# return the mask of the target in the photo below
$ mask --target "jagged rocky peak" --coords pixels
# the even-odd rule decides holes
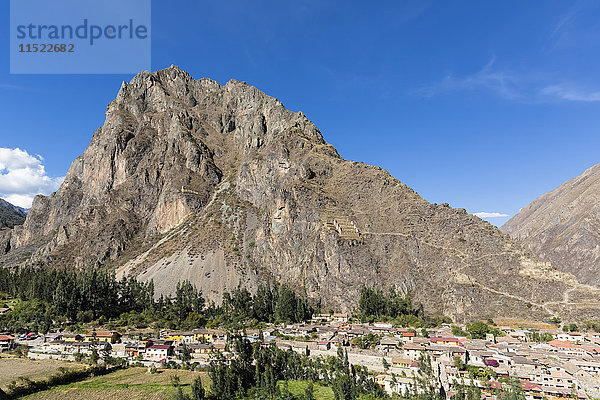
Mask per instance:
[[[115,100],[108,105],[104,125],[95,132],[87,150],[74,161],[60,190],[49,197],[37,196],[32,209],[32,214],[22,231],[13,235],[13,243],[19,247],[61,230],[70,236],[70,231],[81,228],[92,219],[102,220],[109,209],[125,214],[121,219],[133,231],[143,230],[146,235],[165,232],[179,224],[207,199],[211,189],[222,179],[222,171],[213,163],[214,151],[219,159],[227,153],[226,159],[242,155],[233,154],[239,149],[258,148],[279,135],[293,132],[293,128],[317,143],[324,143],[320,131],[301,113],[294,113],[285,109],[281,102],[242,82],[231,80],[224,87],[209,79],[193,80],[190,75],[174,66],[154,73],[141,72],[128,83],[123,84]],[[232,141],[210,149],[204,142],[210,134],[231,134]],[[114,257],[120,255],[123,246],[116,243],[107,253]],[[86,210],[87,215],[76,228],[72,217]],[[192,190],[197,196],[192,199],[185,195],[184,190]],[[101,255],[100,263],[107,258]]]
[[[319,131],[306,117],[303,113],[295,113],[286,109],[280,101],[265,94],[247,83],[231,80],[224,86],[213,80],[204,78],[196,81],[188,74],[174,65],[166,69],[153,73],[143,72],[135,76],[130,83],[123,85],[116,99],[109,105],[107,115],[124,108],[137,117],[150,113],[161,113],[171,109],[173,125],[179,124],[192,131],[193,114],[202,113],[212,127],[223,133],[237,132],[237,144],[256,147],[266,140],[270,140],[291,126],[296,126],[311,138],[323,144],[323,139]]]
[[[229,81],[225,86],[209,79],[195,79],[175,66],[154,73],[142,72],[121,87],[116,99],[108,105],[105,124],[95,132],[87,149],[74,161],[60,190],[48,197],[37,197],[24,225],[0,239],[0,253],[9,240],[0,263],[6,266],[24,264],[86,268],[98,265],[113,267],[119,276],[134,276],[141,280],[153,279],[158,293],[172,293],[178,280],[189,279],[211,299],[219,301],[222,292],[242,283],[252,288],[269,278],[306,290],[310,298],[326,307],[347,310],[355,307],[362,284],[392,286],[410,293],[431,312],[464,318],[527,314],[522,317],[540,318],[565,312],[593,317],[598,309],[565,303],[562,291],[573,290],[582,304],[597,292],[579,286],[576,279],[536,260],[530,253],[490,224],[459,209],[429,203],[381,168],[344,160],[303,113],[287,110],[280,101],[243,82]]]

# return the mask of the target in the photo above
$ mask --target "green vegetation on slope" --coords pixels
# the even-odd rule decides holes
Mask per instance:
[[[39,400],[46,399],[50,400],[77,399],[99,399],[114,398],[138,400],[147,399],[171,400],[176,395],[177,387],[173,383],[177,376],[178,383],[181,387],[184,394],[191,394],[191,386],[195,379],[201,378],[203,385],[208,385],[208,378],[206,373],[181,370],[160,370],[156,373],[148,373],[147,368],[133,367],[103,375],[89,378],[85,380],[55,387],[46,391],[30,395],[24,398]]]
[[[299,296],[286,285],[270,284],[261,285],[254,296],[239,286],[232,293],[225,292],[220,306],[211,303],[207,305],[202,293],[186,281],[177,284],[175,295],[154,299],[154,282],[142,283],[132,278],[117,281],[112,273],[92,268],[79,273],[62,270],[25,268],[16,270],[0,269],[0,291],[6,297],[17,298],[21,300],[15,307],[0,317],[0,329],[13,331],[26,330],[46,332],[54,325],[75,326],[95,320],[109,328],[124,326],[146,327],[150,325],[172,329],[188,329],[206,326],[230,326],[237,327],[251,323],[284,321],[297,322],[310,318],[313,312],[304,296]]]
[[[363,286],[361,289],[359,303],[359,317],[363,322],[386,321],[402,326],[422,327],[435,326],[445,322],[451,322],[450,318],[444,317],[436,318],[425,315],[423,306],[422,304],[414,305],[410,293],[402,294],[392,287],[386,293],[383,289],[376,287]]]

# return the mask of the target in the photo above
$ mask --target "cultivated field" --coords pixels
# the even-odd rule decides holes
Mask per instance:
[[[512,327],[518,329],[520,328],[525,329],[556,329],[556,326],[548,323],[542,322],[531,321],[520,319],[504,319],[500,318],[498,319],[494,319],[494,322],[499,326],[507,326]]]
[[[208,377],[206,373],[180,370],[161,370],[154,374],[148,373],[146,368],[140,368],[136,367],[117,371],[106,375],[90,378],[83,381],[61,386],[25,397],[29,400],[80,400],[110,399],[141,400],[145,399],[158,400],[168,400],[172,399],[176,389],[171,383],[172,376],[178,376],[184,392],[189,394],[191,382],[199,376],[201,377],[204,385],[208,386]]]
[[[84,365],[76,363],[56,360],[31,360],[24,358],[19,358],[7,355],[0,355],[0,388],[5,391],[8,384],[12,381],[20,377],[26,377],[34,381],[46,378],[57,373],[59,367],[63,367],[69,369],[85,369]]]

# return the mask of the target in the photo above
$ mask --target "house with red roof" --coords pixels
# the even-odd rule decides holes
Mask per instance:
[[[0,351],[4,351],[13,349],[15,344],[15,338],[11,336],[7,335],[0,335]]]
[[[521,386],[525,394],[527,400],[542,400],[544,397],[544,392],[541,386],[535,382],[525,381],[521,381]]]
[[[331,347],[331,342],[329,341],[318,341],[317,344],[317,349],[319,350],[326,351],[330,349]]]
[[[568,341],[564,341],[556,339],[547,343],[556,351],[561,351],[567,354],[572,355],[586,355],[587,351],[582,347],[584,346],[574,344]]]
[[[415,332],[402,332],[398,335],[404,343],[412,342],[416,336]]]

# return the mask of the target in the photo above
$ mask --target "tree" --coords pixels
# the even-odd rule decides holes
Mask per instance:
[[[209,375],[211,379],[211,390],[215,397],[219,399],[231,399],[245,396],[247,390],[253,386],[255,382],[254,370],[252,365],[253,357],[253,351],[252,346],[247,338],[238,334],[234,334],[231,339],[234,349],[234,353],[238,356],[229,361],[218,352],[215,359],[211,360],[209,371]]]
[[[453,335],[456,336],[467,336],[467,333],[462,329],[460,327],[455,325],[451,325],[451,330]]]
[[[177,283],[175,298],[172,304],[174,314],[177,318],[180,324],[187,319],[190,313],[194,313],[198,314],[201,313],[205,305],[205,301],[201,291],[197,290],[187,279],[185,281]]]
[[[271,287],[270,283],[265,284],[267,285],[260,284],[254,297],[253,304],[253,311],[254,317],[259,321],[273,322],[274,310],[276,304],[276,300],[274,295],[274,291]]]
[[[357,391],[352,376],[348,374],[339,374],[333,379],[332,389],[334,393],[334,400],[356,400],[358,397]]]
[[[385,302],[384,297],[382,293],[379,289],[372,287],[362,286],[359,301],[359,308],[362,320],[366,320],[376,318],[381,316],[385,311]]]
[[[198,377],[193,381],[192,386],[192,400],[204,400],[205,398],[205,393],[200,377]]]
[[[277,302],[275,311],[275,315],[278,320],[296,322],[297,299],[295,293],[285,284],[281,286],[279,293],[279,297]]]
[[[254,378],[257,388],[257,395],[262,399],[269,399],[273,400],[279,397],[279,392],[277,384],[277,378],[274,366],[275,358],[272,349],[266,348],[263,347],[264,342],[260,339],[254,350],[255,369]]]
[[[467,324],[467,329],[469,332],[472,338],[477,339],[485,339],[486,335],[490,331],[489,327],[486,323],[479,321],[469,324]]]
[[[178,383],[175,398],[177,400],[187,400],[186,396],[183,393],[181,386]]]
[[[356,400],[358,397],[358,393],[354,376],[352,373],[348,358],[348,354],[342,350],[341,346],[339,345],[336,360],[335,358],[333,367],[335,375],[332,384],[332,389],[334,393],[334,400]]]
[[[95,345],[94,344],[91,346],[94,346],[90,355],[90,357],[89,359],[91,364],[96,364],[100,358],[97,350]]]
[[[385,371],[386,371],[390,368],[390,364],[389,363],[385,358],[386,357],[382,357],[382,364]]]
[[[515,376],[510,378],[508,387],[504,391],[503,389],[503,393],[502,400],[522,400],[526,399],[524,391],[522,387],[519,379]]]
[[[178,357],[182,362],[187,363],[191,360],[191,353],[189,349],[185,343],[183,343],[180,350],[179,351]]]
[[[81,362],[83,360],[84,356],[85,355],[78,350],[74,355],[74,358],[76,362]]]
[[[465,364],[460,356],[455,356],[453,359],[453,365],[460,371],[464,370],[465,368]]]
[[[112,347],[110,343],[106,342],[102,350],[102,357],[104,361],[105,364],[110,364],[112,363],[112,359],[111,355],[112,351]]]
[[[359,301],[359,312],[361,320],[365,322],[372,322],[379,319],[396,319],[396,322],[404,326],[422,326],[424,317],[424,309],[422,303],[413,308],[412,298],[410,293],[403,294],[397,291],[392,286],[386,294],[381,288],[374,287],[362,286]]]
[[[437,375],[433,369],[429,354],[422,352],[417,363],[419,364],[417,374],[414,379],[415,381],[412,391],[413,391],[412,396],[417,399],[422,400],[442,400],[443,398],[438,384],[437,383]]]
[[[465,385],[460,385],[457,389],[457,393],[453,396],[453,400],[481,400],[481,390],[472,383],[467,387],[465,392]]]
[[[370,349],[374,348],[378,345],[380,344],[380,335],[370,333],[361,337],[357,337],[353,339],[353,343],[357,346],[362,349]]]

